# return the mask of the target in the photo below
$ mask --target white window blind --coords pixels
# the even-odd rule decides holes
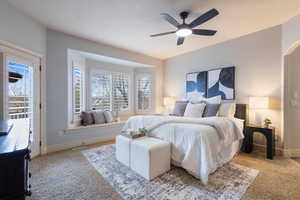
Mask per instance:
[[[129,88],[130,76],[125,73],[120,73],[98,72],[93,72],[91,79],[91,109],[96,110],[102,110],[121,111],[125,111],[129,110]]]
[[[113,93],[112,91],[113,100],[112,98],[113,104],[113,110],[116,111],[127,111],[129,108],[129,82],[130,78],[128,74],[122,73],[113,73],[112,76],[112,83]]]
[[[111,76],[110,74],[100,73],[93,73],[91,77],[91,109],[94,110],[111,110],[112,106],[111,101],[112,94],[111,96]]]
[[[152,82],[150,77],[148,76],[137,76],[137,109],[140,111],[148,111],[152,109]]]
[[[78,114],[81,113],[82,109],[82,76],[82,72],[80,68],[81,67],[73,66],[72,73],[73,81],[72,79],[73,95],[73,112],[74,114]]]

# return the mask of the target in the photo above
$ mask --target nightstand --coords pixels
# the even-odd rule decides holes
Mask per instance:
[[[253,125],[246,125],[245,130],[245,139],[244,143],[245,147],[244,148],[244,152],[249,153],[251,153],[253,149],[253,138],[254,132],[256,132],[262,134],[266,137],[267,145],[267,158],[269,159],[273,159],[273,157],[275,154],[275,128],[273,127],[266,128],[261,126]]]

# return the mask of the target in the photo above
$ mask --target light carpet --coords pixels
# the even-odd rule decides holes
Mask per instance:
[[[254,180],[258,174],[258,170],[231,163],[225,165],[210,176],[208,185],[204,185],[197,179],[190,175],[184,170],[182,168],[174,167],[168,172],[160,176],[149,182],[145,179],[116,160],[115,155],[115,145],[108,145],[98,148],[82,151],[83,154],[87,159],[95,168],[111,185],[119,193],[122,198],[127,200],[136,199],[140,199],[179,200],[183,199],[206,200],[239,200],[243,195]]]

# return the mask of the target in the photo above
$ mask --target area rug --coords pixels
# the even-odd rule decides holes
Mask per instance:
[[[214,173],[210,175],[208,184],[204,185],[197,179],[190,175],[183,168],[174,167],[168,172],[160,176],[149,182],[126,166],[115,159],[115,145],[107,145],[98,148],[82,151],[83,154],[87,159],[104,178],[110,183],[123,199],[128,200],[139,200],[144,199],[155,200],[181,200],[185,199],[202,200],[239,200],[243,195],[254,180],[258,174],[258,170],[231,163],[225,165]]]

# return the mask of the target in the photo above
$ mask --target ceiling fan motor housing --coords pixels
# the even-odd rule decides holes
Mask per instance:
[[[184,11],[180,13],[180,16],[182,20],[184,20],[188,17],[189,13],[185,11]]]

